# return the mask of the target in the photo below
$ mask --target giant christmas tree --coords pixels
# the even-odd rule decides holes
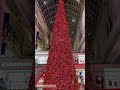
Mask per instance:
[[[76,89],[78,84],[77,81],[76,74],[75,70],[73,57],[72,54],[72,48],[70,39],[68,30],[68,26],[67,24],[65,11],[64,6],[64,0],[59,0],[58,3],[57,10],[55,18],[54,27],[53,25],[52,39],[49,52],[48,63],[47,61],[46,71],[44,79],[44,85],[56,85],[56,89],[55,90],[78,90]],[[53,88],[44,88],[44,90],[54,90]]]

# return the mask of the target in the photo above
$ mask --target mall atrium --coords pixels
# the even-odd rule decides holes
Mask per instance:
[[[35,86],[36,86],[38,90],[42,90],[43,87],[42,86],[44,82],[44,80],[46,68],[48,57],[48,55],[50,48],[52,38],[52,34],[54,25],[55,18],[57,11],[58,0],[36,0],[35,3],[35,43],[36,47],[35,52],[36,68],[35,66]],[[77,77],[77,82],[78,80],[80,87],[78,88],[83,88],[80,90],[84,90],[85,82],[85,0],[64,0],[65,6],[66,19],[68,24],[69,35],[70,37],[70,41],[72,45],[72,49],[73,53],[72,55],[74,59],[75,69]],[[62,2],[64,1],[60,0],[58,1],[62,1]]]

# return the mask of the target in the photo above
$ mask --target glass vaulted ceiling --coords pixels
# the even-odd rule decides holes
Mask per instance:
[[[78,28],[77,30],[78,24],[78,23],[82,15],[82,12],[84,8],[85,2],[85,0],[64,0],[65,4],[65,7],[67,18],[69,30],[69,32],[72,44],[74,43],[74,41]],[[54,19],[54,18],[56,14],[56,12],[58,0],[38,0],[39,6],[40,7],[42,11],[48,27],[49,29],[50,34],[51,32],[53,27]]]

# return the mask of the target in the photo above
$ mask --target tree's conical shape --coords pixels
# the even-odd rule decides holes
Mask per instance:
[[[56,89],[50,88],[46,88],[43,90],[77,90],[75,85],[78,83],[76,83],[77,81],[76,74],[75,70],[73,57],[72,54],[72,47],[69,35],[67,21],[66,22],[66,17],[64,5],[64,0],[59,0],[58,3],[57,10],[55,18],[55,20],[53,28],[52,39],[50,47],[48,60],[46,68],[46,71],[44,79],[44,85],[56,85]]]

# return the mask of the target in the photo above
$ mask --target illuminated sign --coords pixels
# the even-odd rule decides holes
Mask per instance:
[[[47,62],[47,58],[49,57],[45,56],[41,56],[39,57],[35,56],[35,62],[38,64],[46,64]]]
[[[85,64],[85,55],[78,55],[79,64]]]

